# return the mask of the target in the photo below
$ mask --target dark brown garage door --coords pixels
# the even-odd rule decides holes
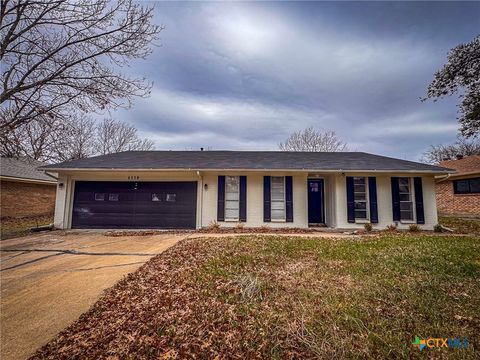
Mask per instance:
[[[197,182],[104,182],[76,181],[75,188],[72,221],[72,228],[166,228],[170,229],[189,228],[195,228],[196,222],[196,214]]]

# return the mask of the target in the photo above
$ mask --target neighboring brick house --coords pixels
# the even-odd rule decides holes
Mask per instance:
[[[480,155],[476,155],[454,160],[443,161],[438,165],[448,168],[454,169],[457,171],[451,175],[437,177],[436,190],[437,205],[440,216],[450,216],[480,217]]]
[[[38,167],[46,164],[37,161],[9,158],[0,158],[0,214],[1,218],[11,218],[32,217],[44,215],[53,215],[55,206],[56,188],[57,182],[52,178],[46,175],[41,171],[37,170]]]

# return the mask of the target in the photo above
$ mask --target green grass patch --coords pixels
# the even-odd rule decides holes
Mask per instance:
[[[227,281],[242,276],[256,277],[260,283],[269,284],[260,288],[264,298],[259,302],[252,302],[258,320],[266,326],[283,329],[274,338],[285,336],[294,350],[307,355],[341,356],[354,357],[356,353],[379,358],[393,356],[405,358],[420,355],[410,344],[415,336],[428,337],[467,337],[472,343],[470,350],[444,350],[435,356],[473,357],[473,347],[477,346],[480,302],[479,280],[480,276],[480,240],[472,237],[446,237],[426,235],[403,235],[387,234],[377,238],[360,240],[332,240],[326,239],[266,237],[260,241],[247,238],[231,240],[229,246],[242,250],[245,241],[250,243],[249,248],[208,261],[198,272],[208,271],[212,265],[223,270],[222,275]],[[232,293],[228,287],[219,289],[215,295],[223,299],[228,292],[229,303],[238,301],[244,289],[238,288]],[[279,352],[279,345],[271,341],[269,347]],[[280,325],[271,320],[277,319],[283,317]],[[240,312],[245,316],[245,304]]]

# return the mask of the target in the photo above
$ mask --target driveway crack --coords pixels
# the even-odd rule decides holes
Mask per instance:
[[[89,252],[67,249],[0,249],[0,251],[5,252],[52,252],[65,254],[76,255],[81,255],[102,256],[154,256],[159,254],[157,253],[133,253],[111,252]]]
[[[54,253],[52,254],[35,259],[27,261],[1,269],[0,271],[4,271],[17,268],[26,265],[39,261],[52,257],[62,255],[75,255],[98,256],[145,256],[152,257],[159,254],[157,253],[133,253],[111,252],[88,252],[69,249],[0,249],[0,251],[5,252],[22,252],[22,254],[33,252]]]

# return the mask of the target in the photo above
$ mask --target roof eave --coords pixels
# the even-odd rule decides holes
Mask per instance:
[[[59,168],[39,167],[40,170],[55,172],[105,172],[109,171],[140,172],[172,172],[195,171],[238,171],[261,172],[270,171],[293,172],[310,172],[347,173],[360,173],[364,172],[385,173],[390,173],[394,172],[399,173],[414,173],[437,174],[448,174],[453,172],[449,169],[441,170],[420,169],[416,170],[388,169],[331,169],[309,168],[296,169],[274,168],[263,168],[259,169],[251,168]]]
[[[0,175],[0,180],[11,181],[23,182],[28,183],[47,184],[50,184],[55,185],[56,183],[56,181],[51,180],[35,179],[18,177],[2,175]]]

